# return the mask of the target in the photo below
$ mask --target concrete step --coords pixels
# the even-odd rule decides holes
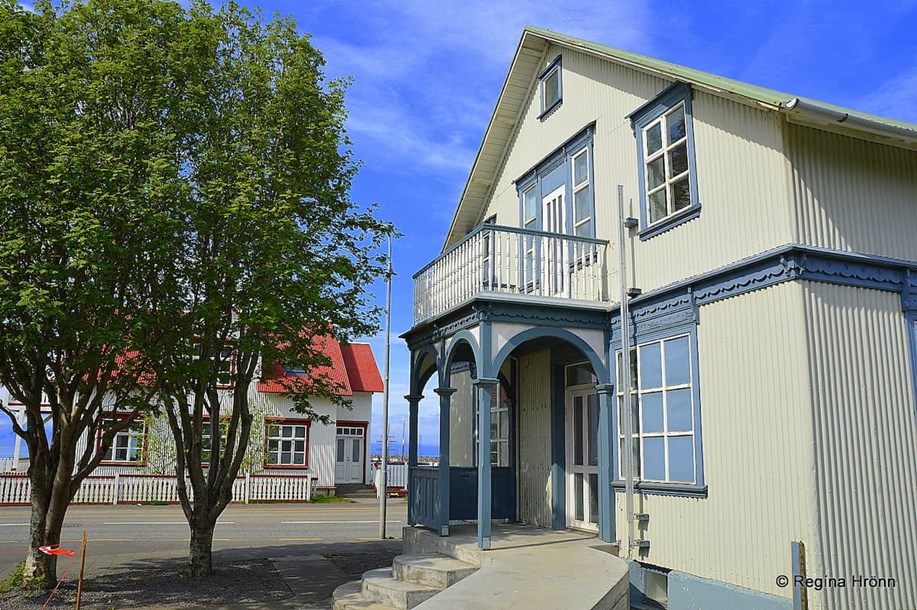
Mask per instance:
[[[428,586],[440,589],[445,589],[476,571],[477,567],[457,559],[439,554],[430,553],[424,554],[402,555],[395,557],[393,564],[393,574],[396,579]]]
[[[410,610],[442,590],[439,588],[407,581],[398,580],[394,577],[392,568],[381,568],[363,573],[362,592],[364,597],[379,603],[391,605],[401,610]]]
[[[379,603],[363,596],[362,591],[362,581],[354,581],[337,587],[333,593],[333,610],[398,610],[393,606]]]

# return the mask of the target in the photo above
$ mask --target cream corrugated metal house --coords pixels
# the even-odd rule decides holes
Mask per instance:
[[[915,421],[915,345],[917,334],[917,127],[738,82],[540,29],[525,29],[446,238],[443,253],[415,275],[414,327],[404,335],[411,350],[411,447],[416,449],[419,396],[430,379],[441,399],[441,467],[419,468],[412,453],[409,522],[448,534],[450,522],[478,520],[478,546],[490,548],[493,518],[549,527],[589,529],[631,558],[634,601],[641,595],[674,608],[896,608],[917,606],[917,425]],[[629,297],[631,442],[626,444],[622,416],[621,283]],[[633,520],[627,508],[623,450],[633,446]],[[621,184],[627,228],[620,242],[617,186]]]

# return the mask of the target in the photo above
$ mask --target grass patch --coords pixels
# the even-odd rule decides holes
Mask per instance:
[[[32,592],[36,592],[45,589],[45,577],[35,578],[31,578],[26,575],[25,570],[25,561],[19,563],[6,579],[0,582],[0,594],[5,594],[17,589]]]
[[[340,503],[356,503],[356,501],[352,499],[338,496],[316,495],[310,503],[317,504]]]

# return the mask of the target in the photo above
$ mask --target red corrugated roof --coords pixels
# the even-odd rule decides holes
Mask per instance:
[[[383,388],[381,377],[369,346],[365,344],[353,344],[342,346],[332,337],[315,337],[315,344],[325,356],[331,360],[331,365],[319,367],[305,375],[287,375],[282,365],[268,366],[264,377],[258,384],[258,392],[271,393],[309,392],[311,380],[318,376],[325,376],[342,387],[341,396],[351,396],[353,391],[368,392],[381,392]]]
[[[352,343],[341,347],[342,354],[353,391],[358,392],[382,392],[385,387],[373,354],[370,345],[359,343]]]

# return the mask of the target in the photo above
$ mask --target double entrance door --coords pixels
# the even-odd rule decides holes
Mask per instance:
[[[567,388],[566,393],[566,474],[567,521],[568,527],[593,531],[598,531],[598,403],[595,386]]]
[[[335,470],[335,483],[360,483],[364,482],[363,476],[365,460],[364,450],[365,428],[361,426],[337,426]]]

